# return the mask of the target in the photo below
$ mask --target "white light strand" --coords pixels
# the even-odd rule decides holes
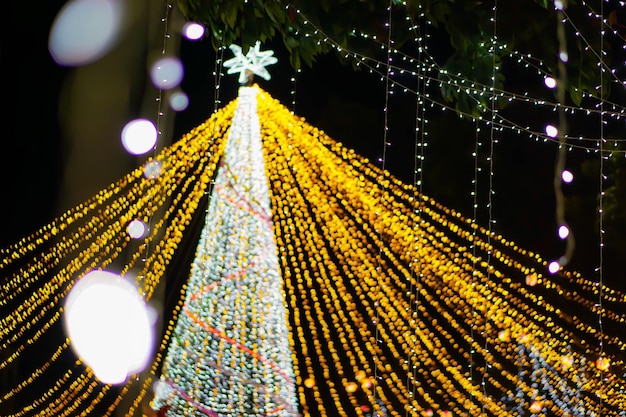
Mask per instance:
[[[491,278],[492,248],[493,226],[495,222],[493,218],[493,201],[494,187],[493,183],[494,167],[493,159],[495,152],[495,145],[497,144],[495,123],[497,110],[496,77],[498,71],[496,47],[497,43],[497,15],[498,5],[497,0],[493,4],[492,13],[493,32],[491,45],[492,63],[492,69],[491,80],[492,84],[491,93],[491,113],[490,136],[490,142],[488,162],[489,171],[487,205],[488,220],[487,231],[487,244],[488,246],[486,259],[487,265],[487,282],[490,282]],[[491,365],[485,356],[490,353],[489,338],[488,334],[489,332],[488,326],[490,321],[489,313],[489,309],[485,309],[485,315],[483,318],[484,326],[483,330],[485,359],[481,385],[484,397],[488,400],[490,396],[486,383],[489,376],[489,370]],[[483,415],[487,412],[486,405],[486,401],[483,404]]]
[[[158,153],[159,143],[162,137],[162,132],[161,128],[164,115],[163,104],[163,96],[164,91],[162,87],[158,87],[158,91],[156,100],[157,106],[157,112],[155,122],[157,137],[156,145],[153,147],[152,158],[144,164],[144,177],[155,179],[160,172],[160,163],[155,159]],[[169,31],[169,21],[172,10],[172,5],[170,1],[166,1],[165,8],[161,22],[163,25],[163,37],[161,47],[161,57],[165,57],[168,45],[168,41],[171,37]],[[150,240],[145,240],[143,244],[144,248],[144,255],[140,260],[145,264],[146,260],[150,258]],[[144,276],[138,275],[136,278],[136,283],[140,289],[142,288]],[[147,231],[152,228],[153,219],[151,215],[147,220]],[[140,266],[142,271],[145,269],[144,266]],[[157,173],[152,175],[151,170]]]
[[[223,73],[224,51],[226,48],[220,41],[220,45],[216,53],[213,75],[214,77],[214,83],[215,87],[214,92],[214,112],[217,112],[221,105],[220,92],[221,94],[221,81],[224,74]]]
[[[384,193],[387,187],[388,180],[385,177],[387,149],[389,145],[388,122],[388,114],[389,98],[392,93],[390,85],[392,70],[391,64],[392,60],[391,54],[392,48],[392,0],[390,0],[387,9],[387,21],[385,24],[387,28],[386,63],[385,86],[385,94],[383,114],[384,119],[382,153],[380,158],[381,172],[378,182],[381,188],[381,205],[384,204]],[[377,396],[378,387],[382,378],[378,373],[378,368],[385,366],[379,363],[381,359],[378,354],[382,341],[380,338],[380,313],[379,294],[384,294],[386,291],[384,280],[381,285],[383,248],[379,247],[376,270],[378,275],[376,278],[376,292],[374,304],[375,316],[374,330],[375,344],[376,348],[373,357],[373,370],[375,385],[370,395],[370,403],[374,412],[374,417],[385,417],[386,413],[379,403]],[[382,228],[383,222],[380,222],[378,233],[379,238],[382,242],[383,231]],[[379,212],[376,216],[380,216]]]
[[[591,42],[586,38],[572,19],[564,9],[563,15],[565,19],[572,27],[577,35],[583,42],[585,46],[585,50],[589,50],[596,58],[602,71],[608,72],[612,78],[612,82],[623,88],[626,87],[624,80],[619,78],[615,72],[606,63],[605,57],[606,53],[604,46],[604,39],[600,39],[600,51],[596,51]],[[611,29],[604,17],[604,0],[601,1],[601,11],[599,14],[594,12],[591,17],[600,21],[600,35],[604,38],[605,31],[607,28],[617,34],[613,29]],[[600,94],[599,100],[604,103],[606,99]],[[584,4],[592,10],[594,10],[586,3]]]
[[[598,109],[590,108],[569,106],[531,97],[526,94],[520,95],[482,85],[473,81],[464,79],[458,74],[446,74],[450,76],[448,81],[439,79],[436,75],[429,76],[423,73],[418,75],[440,83],[461,89],[472,95],[484,96],[490,92],[499,94],[501,99],[530,103],[534,106],[545,106],[555,111],[561,108],[570,113],[581,112],[586,115],[599,113]],[[304,35],[318,38],[318,43],[326,43],[348,58],[357,60],[357,66],[363,66],[369,69],[371,73],[376,73],[384,80],[385,74],[379,68],[386,64],[342,47],[311,22],[300,12],[300,16],[313,31]],[[525,134],[536,141],[559,143],[556,139],[550,137],[536,129],[511,121],[499,114],[492,125],[501,131],[509,130],[514,133]],[[580,149],[590,152],[597,152],[598,138],[592,138],[581,135],[568,135],[567,139],[576,139],[577,143],[568,143],[568,150]],[[623,107],[605,100],[606,104],[613,106],[613,111],[604,110],[604,114],[617,121],[622,119],[626,113]],[[452,110],[465,117],[472,119],[473,115],[460,111],[449,105],[431,98],[427,98],[431,105],[436,106],[444,110]],[[420,62],[410,57],[412,67],[420,66],[434,70],[440,67],[433,61]],[[393,73],[418,76],[417,71],[392,65]],[[392,81],[405,91],[414,94],[419,94],[417,91],[398,81]],[[625,139],[611,139],[615,146],[613,152],[625,153],[626,151],[617,149],[617,143]],[[490,118],[486,119],[482,116],[478,118],[486,124],[491,124]],[[398,50],[392,52],[402,55]],[[542,73],[543,78],[547,73]],[[588,141],[590,145],[583,143]]]
[[[477,268],[477,264],[478,260],[476,242],[478,226],[478,189],[480,171],[479,156],[482,145],[480,137],[480,125],[476,119],[475,124],[475,143],[472,156],[474,161],[474,177],[472,181],[472,189],[471,193],[472,201],[472,240],[470,246],[472,254],[471,292],[474,292],[477,284],[475,279]],[[471,343],[469,365],[469,377],[472,384],[475,384],[475,354],[476,352],[474,347],[475,341],[476,322],[477,316],[475,305],[472,302],[471,315],[472,321],[470,329],[470,337]],[[472,401],[472,407],[469,412],[473,411],[474,404]]]
[[[419,93],[415,95],[416,100],[414,140],[413,198],[421,200],[423,193],[423,172],[427,143],[427,122],[425,100],[422,98],[428,94],[430,81],[420,75],[426,70],[423,65],[419,65],[417,69],[418,73],[416,91]],[[418,221],[414,226],[416,230],[414,244],[409,255],[411,260],[410,269],[410,278],[409,291],[414,300],[407,305],[408,311],[418,311],[420,300],[420,288],[423,275],[417,255],[420,251],[424,235],[424,221],[422,217],[422,204],[417,204],[414,212]],[[420,21],[417,25],[411,20],[411,26],[414,32],[415,42],[417,46],[418,62],[421,62],[421,56],[426,53],[428,46],[427,24],[423,10],[420,14]],[[417,363],[417,355],[415,351],[408,353],[407,362],[413,371],[407,373],[406,386],[412,386],[410,394],[412,400],[418,397],[417,387],[414,382],[418,377],[419,363]],[[412,402],[410,407],[406,408],[404,416],[408,417],[422,411],[414,406]]]
[[[599,226],[599,249],[598,272],[598,303],[597,310],[599,351],[597,360],[598,365],[597,367],[600,374],[600,386],[598,396],[598,414],[603,415],[603,397],[605,393],[603,377],[605,371],[604,366],[604,342],[603,313],[603,285],[604,267],[603,263],[604,251],[604,201],[605,193],[604,180],[605,176],[604,169],[604,161],[606,157],[603,152],[605,144],[604,135],[604,75],[605,71],[604,58],[604,35],[605,31],[604,6],[604,0],[600,0],[600,4],[601,10],[599,15],[601,23],[600,27],[599,80],[599,92],[600,98],[599,102],[600,116],[599,167],[599,198],[598,202],[599,206],[598,212]]]

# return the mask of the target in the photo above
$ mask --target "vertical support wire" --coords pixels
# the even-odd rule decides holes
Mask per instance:
[[[496,140],[495,133],[496,114],[497,110],[496,100],[497,96],[496,91],[497,59],[497,11],[498,5],[497,0],[495,0],[492,11],[492,17],[493,29],[491,51],[492,55],[491,94],[490,144],[488,165],[489,169],[487,206],[488,216],[487,255],[487,283],[491,282],[491,271],[492,251],[491,246],[493,230],[493,196],[494,192],[493,187],[493,176],[494,168],[493,159]],[[483,410],[483,414],[487,414],[487,403],[489,396],[487,385],[488,374],[491,367],[486,358],[489,353],[489,334],[488,330],[490,318],[489,313],[490,309],[486,309],[483,332],[484,342],[484,352],[485,356],[484,367],[482,374],[481,385],[485,400],[482,406]],[[487,287],[487,295],[491,289]]]
[[[598,368],[600,375],[600,382],[598,395],[598,415],[602,415],[603,411],[603,397],[604,393],[603,384],[603,375],[605,363],[603,338],[604,340],[603,321],[603,267],[604,245],[604,221],[603,204],[605,195],[604,186],[605,175],[604,170],[604,159],[605,161],[604,148],[605,141],[604,134],[604,74],[605,70],[604,65],[604,35],[605,29],[604,4],[604,0],[601,0],[600,13],[600,31],[599,96],[600,123],[599,154],[599,200],[598,204],[599,240],[598,279],[598,303],[597,307],[598,321],[598,337],[599,339]]]
[[[477,239],[478,207],[478,190],[480,166],[479,165],[479,157],[481,144],[480,135],[480,124],[478,118],[475,121],[475,141],[473,153],[474,165],[474,177],[472,181],[472,239],[471,243],[472,259],[471,292],[471,297],[475,297],[476,285],[477,248],[475,243]],[[477,314],[474,301],[471,303],[470,346],[469,371],[469,378],[472,385],[475,383],[475,350],[474,346],[476,335],[475,336],[476,326],[476,318]],[[471,406],[470,412],[474,411],[474,401]],[[475,396],[474,391],[471,396]]]
[[[416,106],[415,114],[413,168],[413,197],[415,206],[414,211],[415,217],[418,221],[415,232],[414,244],[409,255],[411,260],[409,294],[414,300],[409,302],[408,309],[413,325],[413,318],[416,317],[420,299],[419,287],[423,276],[419,268],[420,264],[418,257],[423,237],[422,216],[423,172],[427,142],[425,97],[429,86],[429,79],[426,75],[426,68],[423,59],[426,55],[427,43],[427,33],[425,25],[424,13],[422,10],[419,17],[419,23],[411,22],[411,28],[415,33],[415,39],[418,49],[417,53]],[[412,349],[407,360],[407,364],[412,371],[407,372],[406,387],[411,386],[410,394],[410,400],[405,410],[405,416],[407,417],[419,412],[413,405],[417,396],[417,379],[419,367],[412,363],[416,352]]]
[[[384,193],[387,181],[385,178],[387,148],[389,144],[388,139],[388,111],[390,91],[390,78],[392,74],[391,58],[392,46],[392,0],[389,0],[387,8],[388,15],[386,24],[387,28],[386,63],[385,85],[384,116],[383,147],[382,154],[380,159],[381,165],[381,174],[379,178],[379,185],[381,188],[381,194],[380,209],[384,203]],[[374,348],[374,365],[373,370],[374,374],[375,386],[372,392],[371,404],[375,412],[375,417],[383,417],[380,412],[381,408],[378,403],[377,396],[377,388],[382,378],[378,373],[379,360],[377,352],[381,341],[379,340],[380,312],[379,294],[381,289],[377,288],[374,305],[375,312],[374,327],[375,334],[374,339],[376,345]],[[377,270],[378,278],[382,275],[382,264],[383,248],[379,247]],[[378,227],[378,235],[382,243],[382,222]]]
[[[148,168],[154,168],[151,164],[159,164],[155,159],[158,153],[159,148],[159,144],[161,140],[162,134],[161,128],[164,115],[163,104],[163,99],[164,93],[163,88],[158,88],[156,100],[156,115],[155,126],[157,134],[157,141],[152,153],[152,161],[148,161],[144,166],[144,171]],[[173,7],[171,1],[165,1],[165,8],[161,22],[163,25],[163,33],[160,53],[161,57],[165,57],[167,51],[168,41],[171,37],[169,31],[169,21],[171,12]],[[144,262],[149,258],[150,252],[150,242],[144,242],[144,254],[141,261]],[[153,217],[151,216],[147,221],[147,230],[150,230],[152,226]],[[141,275],[136,278],[140,288],[142,283],[144,277]],[[145,177],[149,177],[150,173],[144,172]]]
[[[220,45],[216,51],[216,55],[213,74],[214,78],[214,112],[217,112],[221,104],[220,96],[221,88],[221,81],[223,74],[224,51],[226,48],[223,44],[223,35],[220,41]]]

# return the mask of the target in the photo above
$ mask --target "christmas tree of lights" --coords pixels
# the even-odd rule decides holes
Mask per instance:
[[[173,334],[160,381],[156,385],[155,409],[168,408],[168,415],[194,416],[205,415],[287,416],[297,414],[297,410],[284,296],[270,209],[270,202],[256,103],[257,88],[242,86],[230,131],[217,174],[205,222],[188,283],[186,299]],[[244,61],[257,51],[255,47],[246,57],[240,54],[235,58]],[[241,72],[258,70],[242,64]]]

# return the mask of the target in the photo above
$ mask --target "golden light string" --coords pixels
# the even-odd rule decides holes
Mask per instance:
[[[55,317],[51,318],[48,322],[47,325],[49,325],[55,322],[59,317],[58,313],[57,315],[56,313]],[[29,342],[30,343],[36,339],[37,338],[31,338]],[[23,349],[18,349],[21,350]]]
[[[348,308],[349,309],[352,304],[353,303],[347,303],[346,308]],[[293,159],[290,158],[290,162],[293,164],[294,163]],[[311,217],[312,216],[304,216],[305,219],[307,219]],[[345,291],[341,290],[340,289],[340,293],[342,293]],[[277,211],[280,212],[280,209]],[[367,362],[364,363],[367,364]],[[353,345],[352,343],[351,346]],[[339,311],[341,311],[340,309]],[[363,322],[365,322],[364,320]],[[342,329],[341,327],[340,329]],[[308,201],[308,198],[307,199]]]
[[[69,400],[65,401],[62,394],[55,400],[52,400],[54,394],[63,388],[63,384],[67,384],[69,378],[73,373],[71,369],[65,372],[64,376],[57,381],[55,385],[51,388],[38,399],[33,400],[32,403],[26,406],[19,412],[6,417],[24,417],[28,412],[34,411],[42,405],[46,405],[49,407],[57,407],[59,403],[65,402],[65,404],[69,409],[73,403],[74,404],[71,400],[75,394],[79,392],[79,390],[86,386],[92,375],[78,375],[76,380],[72,382],[67,389],[72,394],[68,394]],[[48,412],[47,409],[38,413],[38,415],[52,415],[50,414],[43,414]],[[46,401],[53,401],[51,403],[46,404]]]
[[[563,297],[575,299],[576,303],[581,304],[588,308],[591,311],[596,311],[595,303],[589,299],[580,298],[575,291],[568,290],[563,288],[557,284],[549,281],[545,278],[541,278],[542,284],[544,288],[554,291],[555,295],[559,298]],[[517,269],[527,268],[516,261],[514,261],[500,250],[495,248],[493,252],[497,260],[498,260],[504,265],[508,265]],[[455,224],[448,222],[448,227],[450,232],[457,233],[462,237],[467,238],[470,233],[466,232],[459,233],[459,227]],[[626,316],[622,313],[611,312],[611,317],[616,323],[620,323],[626,321]],[[424,214],[428,214],[432,215],[432,213],[426,206],[423,209]],[[478,243],[474,246],[485,246],[484,242],[478,240]],[[472,233],[472,241],[477,241],[476,233]],[[612,298],[611,301],[618,302],[619,298]],[[392,210],[400,210],[396,207],[393,207]],[[472,259],[472,263],[476,263],[476,259]],[[541,266],[545,266],[545,262],[540,264]],[[455,245],[452,241],[451,245]]]
[[[69,211],[81,211],[81,215],[73,221],[66,223],[53,222],[48,226],[39,230],[49,229],[53,232],[51,234],[59,237],[47,252],[42,253],[39,260],[35,258],[17,271],[13,273],[4,289],[11,291],[10,295],[3,298],[2,303],[6,304],[9,298],[19,294],[42,276],[45,271],[54,267],[60,263],[62,259],[89,239],[95,238],[100,229],[105,226],[104,218],[113,218],[119,215],[124,209],[138,210],[139,208],[132,208],[136,200],[140,200],[146,191],[146,186],[152,182],[142,178],[141,169],[136,169],[132,174],[127,176],[110,188],[116,189],[116,194],[120,194],[123,190],[130,189],[127,193],[112,201],[106,200],[89,204],[84,203]],[[86,218],[91,210],[96,212],[85,226],[76,225],[76,231],[71,234],[69,239],[67,238],[68,228],[80,218]],[[108,204],[105,213],[98,206]],[[29,281],[24,281],[24,277],[30,277]],[[167,153],[163,157],[168,158]],[[174,179],[168,177],[168,181]],[[170,187],[169,183],[164,185]],[[133,187],[138,189],[133,191]],[[61,231],[66,233],[61,235]]]
[[[34,380],[43,374],[55,361],[59,359],[64,350],[69,347],[69,339],[66,339],[64,343],[59,346],[51,355],[50,359],[49,359],[42,365],[38,368],[33,371],[28,377],[26,377],[13,388],[7,392],[2,395],[2,401],[5,401],[9,399],[20,392],[34,382]]]
[[[154,203],[156,202],[159,203],[163,201],[163,198],[159,199],[154,199],[150,197],[150,194],[146,194],[144,189],[144,191],[140,193],[131,191],[130,194],[132,197],[139,196],[139,201]],[[158,181],[153,184],[158,185],[161,181],[163,187],[171,188],[171,184],[174,177],[170,179],[166,172]],[[130,213],[132,218],[133,210],[140,210],[144,204],[135,204],[133,207],[128,204],[123,203],[118,205],[113,204],[114,207],[118,207],[120,210],[119,211],[129,205]],[[120,229],[123,226],[119,221],[113,224],[114,227],[113,232],[106,232],[109,234],[116,234]],[[64,253],[52,252],[54,254],[59,256],[52,257],[51,262],[58,259],[62,259],[65,254]],[[93,235],[98,235],[95,233],[81,233],[81,229],[79,229],[79,235],[85,237],[89,237]],[[46,300],[47,292],[37,298],[37,302],[40,302]],[[22,275],[24,273],[20,270],[15,274],[15,278],[18,279],[17,283],[23,284],[18,280]],[[4,334],[12,329],[12,327],[6,327],[6,322],[3,328]],[[111,215],[116,213],[107,209],[106,214]],[[104,225],[102,222],[103,217],[100,216],[96,218]],[[142,180],[144,184],[152,181],[150,180]],[[21,310],[17,310],[12,314],[17,314],[21,312]],[[19,293],[19,287],[17,287],[14,293]],[[24,308],[24,306],[19,306],[18,309]],[[34,305],[30,305],[31,311],[33,306]],[[190,153],[194,156],[198,154]],[[171,173],[176,173],[172,169]],[[127,198],[124,195],[122,198],[123,199]],[[120,235],[119,239],[124,235]],[[89,227],[94,227],[92,226],[88,224]],[[154,211],[155,207],[151,210]],[[140,187],[144,187],[141,184]],[[160,194],[158,191],[156,194]],[[85,231],[90,229],[84,229]]]
[[[59,313],[57,312],[53,318],[48,321],[45,326],[41,327],[44,331],[48,326],[56,321],[59,317]],[[41,333],[43,332],[39,331],[38,332],[32,339],[31,338],[29,343],[31,343],[36,339],[39,337],[37,335],[43,334]],[[113,235],[124,236],[125,235],[121,233],[120,232],[119,234],[120,230],[118,230],[112,234],[115,234]],[[43,313],[45,313],[45,308],[44,308],[42,313],[40,313],[38,317],[42,317]],[[24,350],[22,346],[18,351]],[[43,396],[45,398],[50,395],[48,394]],[[164,175],[163,177],[164,179],[168,176]],[[73,275],[71,273],[67,275],[69,276]],[[192,157],[195,153],[191,153]],[[115,223],[119,225],[119,221]],[[54,299],[58,301],[58,297]],[[204,142],[209,144],[209,141]],[[107,210],[107,211],[110,215],[110,211]],[[44,298],[45,300],[45,297],[41,297]],[[165,195],[165,193],[162,194]],[[150,201],[149,198],[148,201]],[[104,242],[99,242],[102,243]]]
[[[283,214],[283,210],[280,209],[281,205],[284,205],[283,201],[288,201],[293,200],[287,196],[281,198],[273,193],[274,197],[274,201],[278,203],[277,205],[277,209],[275,213]],[[294,218],[309,222],[311,218],[314,218],[314,216],[308,216],[304,215],[300,212],[298,212],[298,216],[289,215],[287,211],[286,215],[288,219]],[[283,176],[279,176],[280,179],[277,179],[272,182],[275,184],[279,184],[289,177],[290,169],[286,166],[283,170]],[[287,245],[280,245],[281,249],[285,247],[291,250],[292,246],[289,242],[289,237],[293,238],[297,235],[290,233],[285,236]],[[300,249],[299,249],[303,244],[307,249],[309,246],[309,239],[305,239],[302,243],[297,243],[295,248],[299,253]],[[350,327],[339,327],[340,331],[349,331],[349,336],[351,340],[355,340],[354,332],[350,331]],[[321,248],[317,247],[312,253],[305,257],[299,259],[313,259],[319,256],[315,254]],[[308,269],[304,268],[296,268],[296,269],[293,275],[298,276],[301,272],[308,276]],[[293,158],[293,154],[287,154],[285,159],[291,164],[294,164]],[[283,150],[291,148],[290,142],[287,137],[286,143],[282,147]],[[322,260],[318,258],[317,264],[320,269],[325,264]],[[278,150],[273,150],[270,148],[267,152],[272,155],[278,154]],[[305,205],[307,200],[300,198],[300,205]],[[328,339],[323,343],[332,343],[332,340]],[[320,311],[317,311],[320,317],[324,314]],[[317,307],[319,303],[314,302],[315,307]],[[321,353],[317,356],[323,358],[323,355]],[[321,269],[319,272],[321,275],[324,271]],[[308,228],[312,233],[312,229],[310,227],[306,227]],[[273,168],[270,172],[276,171]],[[294,184],[293,179],[290,183]],[[293,206],[290,202],[289,207]],[[355,346],[354,343],[349,346]],[[313,319],[313,323],[317,322]],[[286,255],[283,255],[283,260]],[[343,311],[339,309],[338,312]],[[283,141],[286,140],[282,137]],[[263,120],[262,123],[266,123]],[[293,187],[297,189],[297,186]],[[316,297],[313,297],[315,301]],[[333,394],[334,397],[337,394]],[[311,249],[308,250],[311,252]],[[285,205],[285,209],[287,208]],[[311,291],[312,289],[308,290]],[[297,182],[300,183],[300,181]],[[341,369],[338,370],[341,371]]]
[[[65,284],[71,278],[71,273],[64,276],[67,278],[58,281],[58,285],[52,286],[52,292],[49,291],[50,285],[42,288],[43,292],[38,289],[36,298],[31,296],[31,302],[19,305],[9,317],[13,323],[9,326],[3,318],[3,335],[10,333],[25,320],[29,311],[33,312],[39,305],[44,303],[49,297],[53,295],[55,290],[62,290]],[[124,234],[120,233],[123,225],[121,221],[117,221],[111,224],[107,230],[103,230],[100,235],[100,241],[97,243],[105,255],[114,248],[119,252],[127,245],[130,239]],[[102,246],[107,240],[101,240],[102,236],[112,236],[114,240],[104,250]],[[144,200],[160,202],[157,200],[153,200],[149,194],[142,194]],[[82,252],[83,256],[89,254],[97,249],[87,248]],[[142,204],[137,204],[130,208],[131,216],[134,209],[140,209]],[[91,264],[93,268],[97,262],[98,257],[94,255],[94,260]],[[54,301],[50,306],[54,307],[59,298],[57,296]],[[57,282],[56,278],[52,278],[51,284]],[[81,268],[81,264],[76,264],[75,269]],[[25,308],[29,308],[26,313],[22,312]],[[42,308],[41,311],[45,312],[48,308]],[[89,258],[84,258],[85,262]],[[62,298],[65,293],[61,293]],[[35,324],[32,320],[30,324]]]
[[[597,296],[597,285],[594,281],[588,280],[583,277],[578,273],[567,271],[562,271],[559,275],[553,278],[560,276],[567,279],[570,283],[574,283],[586,290],[592,292]],[[534,262],[541,268],[548,264],[537,254],[520,248],[512,242],[508,241],[501,236],[497,236],[497,241],[501,243],[506,249],[507,247]],[[465,223],[469,225],[472,221],[469,219],[463,219],[460,213],[436,203],[434,200],[426,199],[440,211],[448,213],[451,216],[449,221],[458,217],[460,225]],[[626,294],[622,293],[621,291],[603,286],[604,296],[607,301],[616,302],[626,301]],[[372,171],[371,177],[374,179],[380,174],[376,172],[376,168],[371,166],[368,159],[357,155],[352,152],[351,157],[359,159],[358,166],[363,167],[364,173]],[[402,196],[406,192],[413,192],[409,186],[396,179],[392,179],[393,184],[392,189],[398,196]],[[546,287],[550,288],[550,284],[559,291],[569,291],[555,283],[551,283],[549,276],[544,276],[539,274],[540,281],[547,283]],[[488,230],[475,224],[471,228],[483,235],[487,236]],[[462,236],[463,230],[456,226],[451,225],[450,230]],[[507,262],[513,262],[518,268],[522,268],[522,264],[512,258],[508,258]],[[321,135],[320,140],[324,142],[333,141],[325,135]],[[336,153],[344,152],[339,145],[328,145],[337,147]],[[611,294],[610,299],[607,294]]]
[[[303,221],[310,220],[310,216],[294,216],[295,210],[306,210],[305,203],[302,198],[294,198],[298,188],[290,171],[287,158],[279,149],[273,146],[274,142],[266,141],[264,147],[267,157],[268,165],[268,178],[271,184],[289,184],[289,187],[273,187],[271,195],[275,218],[274,223],[281,226],[275,229],[282,263],[285,275],[285,284],[288,290],[293,317],[292,334],[297,334],[298,348],[294,350],[301,352],[305,359],[304,366],[298,362],[298,355],[292,355],[299,389],[300,405],[306,414],[309,407],[305,387],[313,391],[313,398],[318,407],[322,410],[322,415],[326,415],[320,392],[320,382],[314,378],[315,373],[312,358],[316,358],[324,369],[324,374],[328,373],[328,366],[324,358],[320,343],[315,339],[314,347],[315,353],[314,357],[308,354],[307,341],[311,339],[304,334],[299,306],[303,306],[304,314],[306,321],[312,323],[308,326],[308,330],[314,337],[320,333],[316,325],[319,321],[314,319],[311,315],[309,303],[309,291],[303,289],[310,287],[310,277],[304,280],[300,270],[293,268],[294,263],[289,261],[289,257],[294,257],[302,244],[296,237],[294,221]],[[320,255],[316,250],[309,259],[316,259],[320,274],[324,272],[324,262],[320,259]],[[331,395],[340,412],[344,411],[335,389],[331,385]],[[263,135],[277,135],[270,130]],[[296,292],[296,288],[301,289],[299,298]],[[261,126],[263,130],[274,128]],[[303,387],[302,383],[307,381],[308,385]]]

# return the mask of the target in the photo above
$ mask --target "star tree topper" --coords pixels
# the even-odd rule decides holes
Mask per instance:
[[[234,57],[224,62],[224,66],[228,68],[227,74],[231,74],[239,72],[239,83],[244,84],[249,83],[252,74],[256,74],[268,81],[271,77],[265,66],[277,63],[277,58],[273,56],[273,50],[260,51],[260,41],[257,41],[254,47],[250,49],[244,57],[241,47],[234,44],[229,47],[234,54]]]

